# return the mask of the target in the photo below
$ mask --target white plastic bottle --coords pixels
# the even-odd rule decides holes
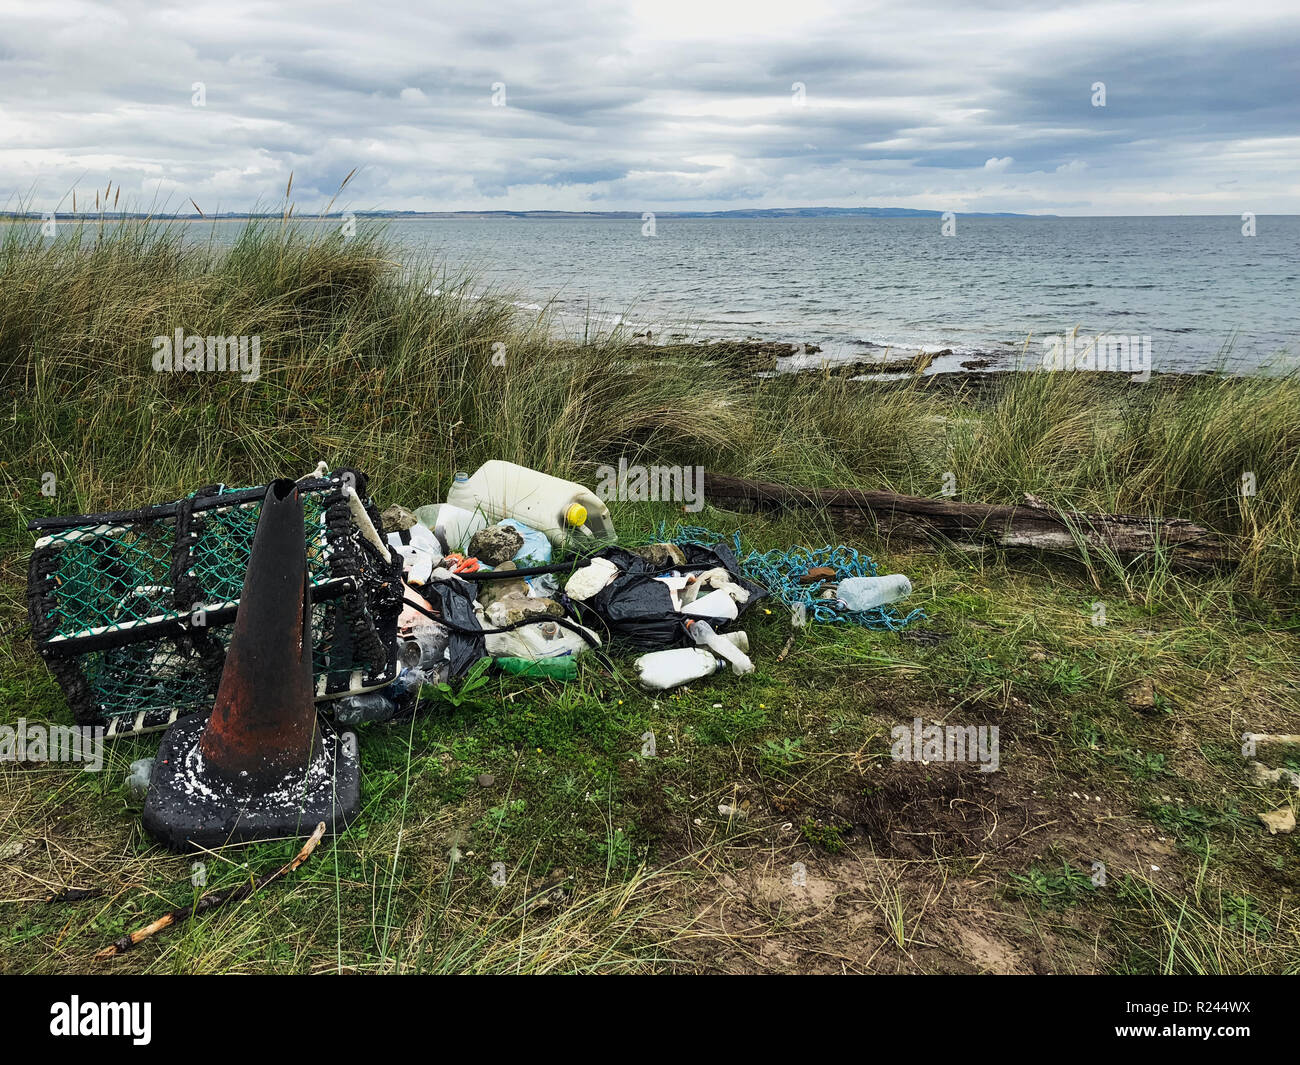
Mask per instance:
[[[582,485],[500,460],[485,462],[473,475],[458,474],[449,492],[447,502],[470,512],[481,511],[491,523],[506,518],[516,518],[544,534],[558,548],[574,535],[614,542],[616,536],[606,503]]]
[[[664,690],[706,677],[724,667],[727,663],[705,646],[672,649],[648,653],[637,658],[633,663],[639,674],[641,686],[654,690]],[[747,635],[742,632],[718,634],[720,638],[728,641],[744,652],[748,647]]]
[[[416,519],[427,528],[436,533],[441,529],[449,551],[464,553],[473,534],[487,527],[488,519],[484,513],[477,511],[472,507],[468,509],[448,503],[425,505],[415,511]]]
[[[838,599],[847,610],[856,612],[872,609],[901,599],[911,594],[913,589],[907,577],[901,573],[883,576],[849,578],[839,582],[836,594]]]
[[[746,675],[756,670],[748,654],[748,635],[742,630],[734,633],[718,634],[706,621],[699,620],[690,624],[688,633],[696,645],[706,647],[730,664],[733,672],[737,675]]]

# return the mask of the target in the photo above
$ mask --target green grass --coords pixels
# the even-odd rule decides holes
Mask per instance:
[[[471,280],[406,263],[373,232],[349,241],[303,226],[254,223],[229,253],[207,243],[198,227],[62,227],[56,243],[26,225],[0,229],[0,381],[14,398],[0,428],[0,703],[3,720],[67,721],[62,695],[25,639],[26,520],[38,515],[137,507],[211,483],[252,484],[327,462],[365,469],[381,507],[441,499],[452,472],[498,456],[587,481],[602,461],[683,464],[806,484],[872,486],[937,497],[949,471],[963,499],[1009,503],[1032,491],[1053,505],[1191,517],[1234,539],[1243,559],[1236,569],[1190,578],[1158,559],[1125,567],[1096,553],[1081,563],[917,549],[861,535],[852,544],[911,578],[927,620],[902,635],[814,624],[776,661],[791,629],[784,610],[746,616],[757,671],[651,697],[623,657],[609,670],[587,657],[572,683],[495,676],[426,697],[414,719],[360,728],[365,808],[359,823],[266,893],[163,933],[108,968],[160,972],[450,972],[848,971],[1295,972],[1300,936],[1291,896],[1300,866],[1295,837],[1267,835],[1257,815],[1298,800],[1292,787],[1258,785],[1240,753],[1241,732],[1300,732],[1300,630],[1295,609],[1300,538],[1300,380],[1285,374],[1117,385],[1067,374],[1007,375],[985,390],[824,378],[743,380],[730,371],[660,362],[616,331],[566,345],[497,298],[469,299]],[[153,847],[123,784],[128,765],[157,746],[149,737],[114,744],[104,773],[0,763],[0,967],[10,972],[103,971],[93,951],[194,896],[189,859]],[[260,380],[152,373],[150,339],[180,327],[195,333],[262,335]],[[890,761],[890,728],[913,721],[1000,726],[1000,771]],[[707,509],[689,517],[760,549],[839,542],[823,514],[764,519]],[[206,855],[210,889],[276,870],[301,844],[287,839]],[[621,503],[612,509],[624,539],[646,539],[659,520],[684,517],[668,505]],[[1260,750],[1267,765],[1297,764],[1295,747]],[[43,901],[69,886],[95,892],[81,901]],[[1088,880],[1093,861],[1107,865],[1106,887]],[[1237,485],[1252,471],[1258,494],[1243,499]],[[55,473],[56,495],[40,494],[43,473]]]

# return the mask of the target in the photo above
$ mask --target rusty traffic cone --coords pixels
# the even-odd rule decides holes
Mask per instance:
[[[143,817],[145,828],[171,849],[305,835],[323,820],[332,832],[339,830],[360,810],[360,779],[355,735],[334,733],[315,712],[310,599],[302,503],[294,481],[278,480],[270,485],[262,504],[233,631],[212,714],[178,719],[163,736],[151,776]]]

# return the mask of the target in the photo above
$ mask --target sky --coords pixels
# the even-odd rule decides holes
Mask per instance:
[[[322,211],[355,168],[333,210],[710,210],[802,206],[878,206],[1074,215],[1300,213],[1300,3],[1294,0],[1091,2],[926,0],[880,4],[835,0],[658,0],[643,2],[492,0],[468,5],[391,0],[339,3],[101,3],[82,0],[0,0],[0,209],[69,210],[74,187],[80,210],[111,182],[123,210],[277,210],[291,175],[298,213]]]

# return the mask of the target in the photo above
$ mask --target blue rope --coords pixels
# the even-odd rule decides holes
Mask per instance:
[[[818,585],[804,585],[798,579],[814,568],[829,567],[835,571],[835,583],[848,578],[877,576],[878,568],[871,558],[846,545],[826,546],[812,550],[798,546],[761,553],[755,551],[743,552],[740,531],[735,531],[730,538],[742,575],[766,587],[775,599],[789,607],[804,605],[809,621],[848,622],[872,629],[897,631],[926,615],[919,608],[902,617],[887,605],[864,611],[848,611],[839,606],[836,601],[816,598],[814,592]],[[686,525],[678,522],[670,529],[666,521],[661,521],[654,532],[660,542],[711,547],[726,538],[703,526]]]

